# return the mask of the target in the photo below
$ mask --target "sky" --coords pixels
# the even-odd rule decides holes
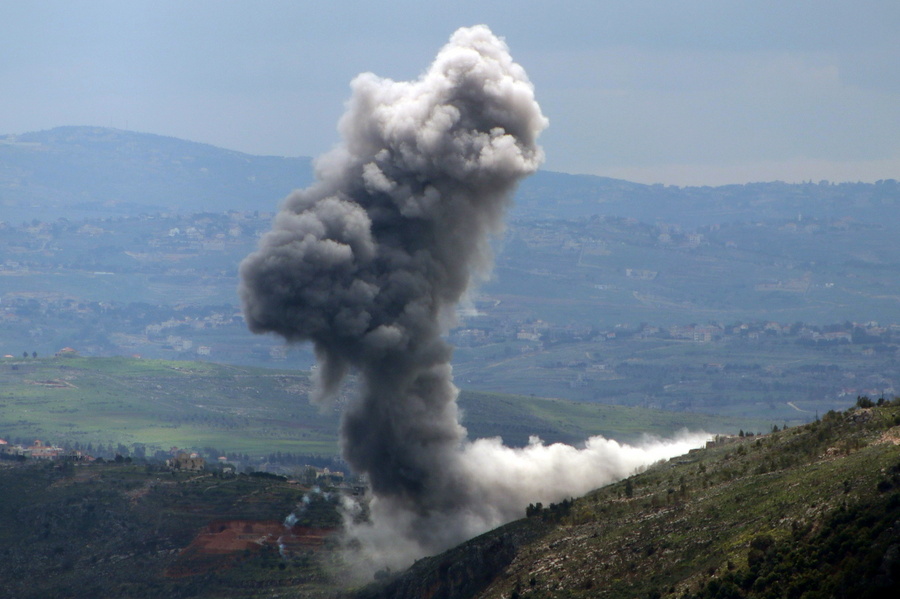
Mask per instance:
[[[35,1],[0,0],[0,134],[17,134],[66,125],[102,126],[172,136],[254,154],[316,157],[338,143],[337,125],[354,76],[366,71],[397,80],[418,78],[457,27],[483,23],[508,42],[513,58],[526,69],[550,126],[540,139],[547,157],[543,169],[673,185],[715,185],[761,181],[871,181],[900,177],[900,8],[898,0],[737,0],[457,1],[452,3],[319,1]]]

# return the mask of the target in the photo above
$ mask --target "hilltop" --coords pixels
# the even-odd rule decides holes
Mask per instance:
[[[488,533],[443,554],[420,561],[392,581],[363,591],[359,598],[430,598],[663,597],[888,597],[900,589],[900,401],[891,406],[853,409],[845,413],[829,412],[821,421],[759,437],[736,437],[652,467],[624,481],[561,504],[529,507],[526,518]]]
[[[307,185],[312,178],[311,159],[251,155],[170,137],[108,128],[67,126],[42,131],[0,137],[0,206],[8,219],[23,218],[114,216],[156,212],[179,211],[273,210],[292,189]]]

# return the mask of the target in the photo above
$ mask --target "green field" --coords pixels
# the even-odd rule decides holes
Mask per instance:
[[[48,359],[5,360],[0,371],[0,430],[9,437],[39,438],[58,443],[69,442],[130,445],[137,443],[166,450],[173,446],[193,448],[214,447],[227,451],[257,455],[278,451],[333,455],[336,451],[335,433],[339,415],[334,411],[323,413],[308,404],[309,379],[306,373],[227,366],[198,362],[173,362],[119,358],[52,358]]]
[[[0,435],[7,439],[41,440],[59,444],[145,445],[148,450],[213,447],[221,451],[260,456],[276,452],[310,455],[334,455],[338,453],[337,434],[341,404],[352,400],[352,384],[345,390],[334,408],[323,411],[307,402],[311,384],[307,372],[232,366],[200,362],[178,362],[125,358],[59,358],[4,359],[0,364]],[[500,436],[509,444],[524,445],[533,434],[548,442],[577,443],[597,433],[622,440],[635,440],[643,434],[670,435],[684,428],[715,433],[770,429],[773,423],[757,419],[689,414],[510,395],[464,391],[459,396],[463,422],[472,438]]]

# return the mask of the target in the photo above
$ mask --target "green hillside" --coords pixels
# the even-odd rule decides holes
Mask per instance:
[[[369,589],[360,596],[399,599],[426,596],[450,598],[645,597],[659,598],[826,597],[897,597],[900,585],[900,404],[828,414],[820,421],[760,437],[740,437],[654,467],[627,480],[558,505],[531,507],[529,517],[488,533],[437,557],[422,560],[390,583]]]
[[[673,597],[895,597],[900,585],[900,446],[900,404],[828,414],[820,421],[762,436],[741,437],[661,463],[626,480],[561,504],[531,506],[520,520],[487,533],[438,556],[421,559],[407,571],[362,589],[354,587],[337,550],[340,543],[339,492],[263,473],[234,475],[223,472],[171,472],[159,463],[113,462],[86,464],[0,461],[0,598],[77,597],[132,597],[246,599],[269,597],[376,598]]]
[[[58,444],[146,446],[147,450],[167,450],[173,446],[199,449],[210,447],[223,451],[259,456],[274,453],[336,455],[340,405],[352,398],[353,388],[346,390],[335,407],[323,411],[309,403],[310,380],[307,372],[243,367],[200,362],[173,362],[147,359],[58,357],[5,359],[0,362],[0,436],[27,440],[40,439]],[[597,433],[627,441],[645,434],[669,435],[683,428],[713,432],[771,429],[772,422],[577,403],[567,401],[463,391],[460,400],[464,422],[472,437],[501,436],[510,444],[525,445],[531,435],[539,435],[544,441],[577,443]]]
[[[74,358],[3,360],[0,377],[0,429],[7,437],[36,438],[57,443],[145,445],[150,449],[215,447],[224,451],[260,455],[279,450],[308,454],[336,454],[337,411],[321,412],[306,401],[310,386],[308,373],[227,366],[200,362],[174,362],[120,358]]]
[[[322,552],[340,522],[335,498],[278,477],[241,475],[226,477],[191,472],[173,473],[160,466],[112,463],[72,466],[41,463],[12,467],[0,462],[0,599],[76,598],[235,598],[272,597],[272,589],[302,586],[306,593],[327,592],[330,597],[337,585]],[[291,513],[300,514],[293,528],[282,522]]]

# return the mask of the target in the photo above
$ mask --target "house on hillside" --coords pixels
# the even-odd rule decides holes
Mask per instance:
[[[4,458],[15,458],[21,456],[23,459],[26,455],[26,449],[20,445],[13,445],[4,441],[0,446],[0,456],[4,456]]]
[[[189,454],[185,452],[180,452],[173,458],[166,460],[166,466],[174,470],[193,471],[202,471],[205,467],[205,460],[196,453]]]
[[[326,483],[336,485],[342,483],[344,480],[344,473],[340,471],[332,471],[327,467],[319,471],[317,468],[316,475],[316,481],[320,481]]]
[[[53,460],[58,459],[64,450],[62,448],[51,445],[47,445],[39,440],[35,440],[32,446],[26,449],[26,452],[34,459],[48,459]]]

